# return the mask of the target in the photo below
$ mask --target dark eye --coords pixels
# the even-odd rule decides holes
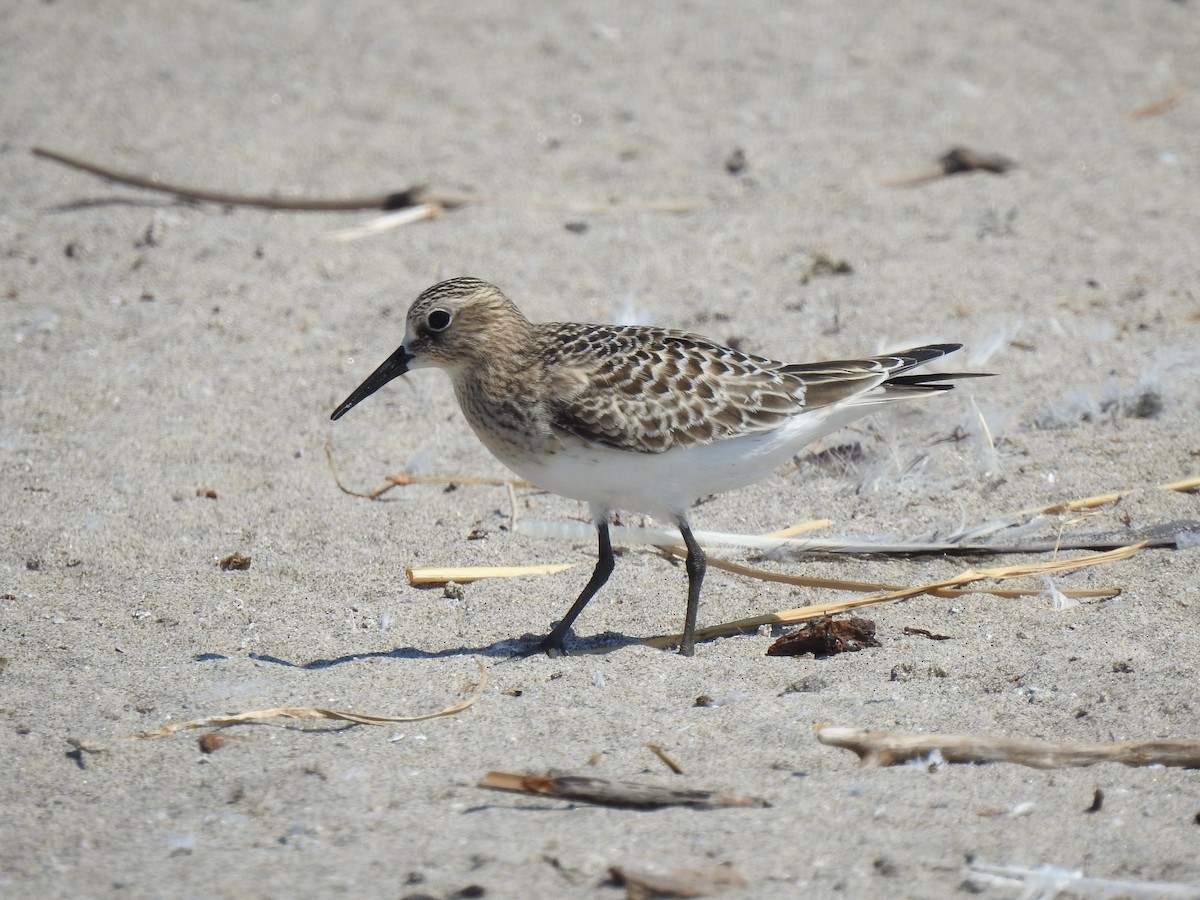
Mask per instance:
[[[451,313],[443,309],[434,309],[427,315],[427,324],[430,331],[437,332],[443,331],[450,325],[452,318]]]

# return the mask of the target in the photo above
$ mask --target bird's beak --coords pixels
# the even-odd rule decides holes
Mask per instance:
[[[331,420],[337,420],[357,404],[394,379],[405,374],[409,369],[409,364],[415,357],[402,345],[335,409],[331,416]]]

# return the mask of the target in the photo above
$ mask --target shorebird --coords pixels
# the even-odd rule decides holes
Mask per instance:
[[[403,343],[331,413],[333,421],[394,379],[418,368],[437,367],[449,374],[460,407],[473,432],[498,459],[523,478],[550,492],[589,503],[598,538],[598,559],[589,581],[563,617],[537,647],[553,657],[566,652],[565,642],[575,620],[614,570],[608,522],[616,510],[635,511],[675,523],[687,548],[688,597],[680,653],[693,655],[700,593],[707,561],[689,526],[686,512],[698,498],[760,481],[791,460],[805,445],[888,404],[950,390],[957,374],[904,374],[960,348],[961,344],[932,344],[876,357],[789,365],[742,352],[690,333],[656,327],[530,322],[498,288],[476,278],[460,277],[436,284],[421,293],[408,311]]]

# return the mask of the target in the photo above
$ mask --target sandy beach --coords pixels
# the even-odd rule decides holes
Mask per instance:
[[[609,871],[735,873],[745,897],[1200,896],[1200,780],[1195,769],[1117,765],[1040,769],[1009,763],[860,767],[853,753],[817,743],[813,725],[1091,742],[1200,738],[1200,545],[1186,523],[1200,520],[1200,494],[1155,487],[1200,475],[1200,6],[1196,2],[683,4],[293,2],[69,4],[15,0],[0,8],[0,244],[0,895],[7,897],[624,897]],[[827,658],[766,656],[780,628],[700,643],[694,659],[635,643],[682,627],[685,570],[651,547],[622,546],[613,578],[575,624],[578,646],[613,652],[513,658],[566,611],[596,561],[593,541],[530,536],[513,522],[585,523],[584,504],[519,487],[472,435],[441,372],[412,372],[334,424],[331,410],[402,341],[406,308],[429,284],[465,274],[498,284],[532,319],[664,324],[790,362],[845,358],[934,342],[962,342],[949,367],[996,375],[826,439],[772,479],[700,503],[689,515],[696,529],[759,534],[816,518],[831,521],[813,536],[867,539],[935,536],[1020,511],[1125,490],[1119,501],[1039,520],[1035,537],[1111,534],[1118,543],[1161,525],[1180,542],[1078,572],[1011,582],[1036,594],[924,596],[863,609],[881,646]],[[458,201],[435,218],[349,240],[330,239],[380,213],[287,211],[195,202],[98,178],[30,153],[37,146],[163,182],[276,198],[350,198],[418,187]],[[480,788],[488,771],[580,776],[763,798],[767,807],[637,810]],[[976,567],[1045,562],[1055,555],[758,558],[752,551],[712,550],[712,556],[802,576],[918,586]],[[850,597],[711,570],[702,596],[701,626]],[[287,719],[140,739],[162,726],[257,709],[312,706],[390,717],[431,713],[472,695],[484,665],[489,680],[474,704],[450,717],[377,726]],[[412,588],[407,567],[571,564],[549,576]],[[954,146],[1009,158],[1012,169],[919,179]],[[362,498],[398,474],[448,476]],[[1059,592],[1112,587],[1114,597],[1063,604]],[[237,552],[249,568],[221,568]]]

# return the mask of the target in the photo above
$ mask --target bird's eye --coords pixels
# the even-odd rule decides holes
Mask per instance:
[[[450,325],[452,318],[451,313],[443,309],[434,309],[427,315],[427,324],[430,331],[435,332],[439,332],[443,331]]]

